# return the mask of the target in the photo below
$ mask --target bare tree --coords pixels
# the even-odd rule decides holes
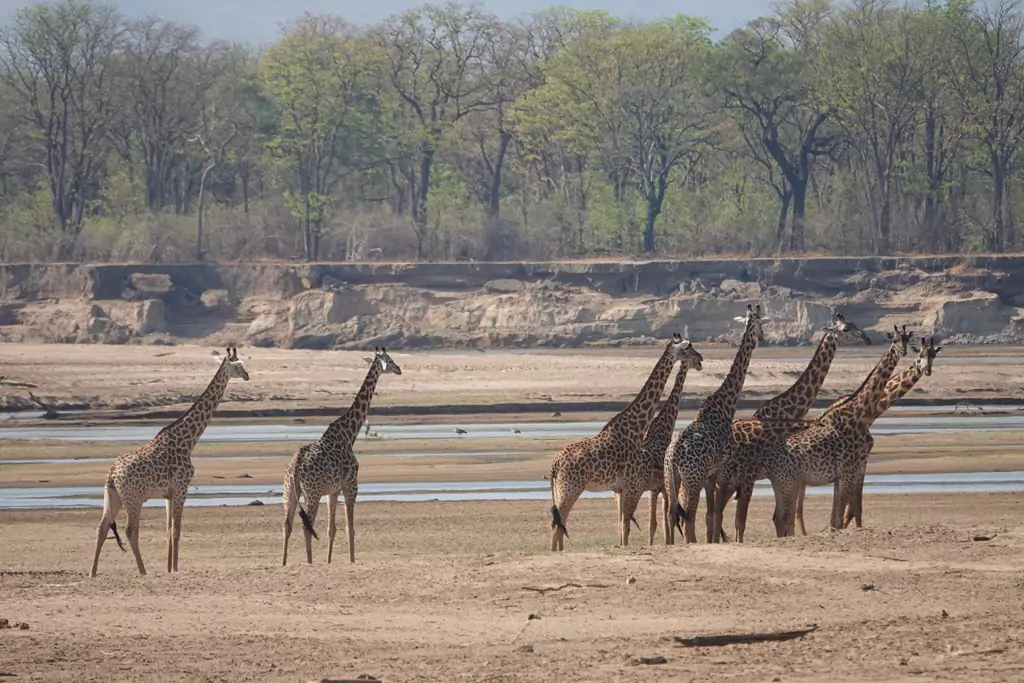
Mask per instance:
[[[37,5],[19,12],[14,22],[0,30],[0,77],[22,103],[21,113],[37,132],[52,202],[54,220],[60,232],[57,248],[58,258],[71,258],[84,224],[88,207],[98,197],[108,129],[118,112],[121,100],[118,87],[112,82],[116,73],[115,58],[122,48],[123,26],[113,7],[74,0],[55,5]]]

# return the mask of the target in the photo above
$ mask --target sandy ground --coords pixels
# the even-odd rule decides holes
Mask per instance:
[[[403,370],[403,375],[382,377],[374,397],[374,406],[492,405],[498,403],[552,404],[563,402],[629,401],[639,390],[660,354],[661,348],[637,349],[541,350],[532,351],[394,352],[393,357]],[[29,390],[46,401],[112,410],[181,406],[197,397],[215,372],[213,348],[194,346],[158,347],[133,346],[0,344],[0,372],[8,385],[0,384],[0,406],[25,401]],[[247,348],[241,352],[252,381],[233,381],[220,408],[228,410],[318,408],[338,409],[349,405],[365,374],[364,352],[314,351]],[[1017,397],[1022,387],[1016,361],[1024,350],[1017,347],[947,347],[935,364],[935,375],[922,379],[910,398],[922,396],[957,400],[974,397]],[[791,385],[813,355],[813,347],[760,347],[755,353],[745,385],[743,398],[767,398]],[[823,388],[821,398],[835,397],[854,390],[885,350],[880,346],[841,348]],[[720,385],[736,352],[734,347],[696,345],[705,358],[703,372],[690,372],[683,397],[703,398]],[[37,385],[34,389],[10,386],[11,382]]]
[[[629,549],[615,548],[611,501],[582,501],[570,517],[567,553],[547,553],[548,519],[542,503],[368,503],[357,507],[357,563],[325,564],[325,539],[315,543],[315,564],[279,567],[281,507],[186,509],[179,574],[164,574],[163,510],[145,510],[141,544],[150,575],[138,579],[132,558],[107,542],[96,580],[87,577],[99,511],[0,512],[0,618],[28,623],[28,630],[0,630],[0,674],[16,674],[16,681],[297,681],[368,674],[390,681],[580,681],[613,680],[818,681],[1019,680],[1024,676],[1024,534],[1024,495],[868,496],[863,530],[779,540],[769,537],[768,502],[754,501],[748,544],[649,547],[635,532]],[[799,641],[685,649],[670,637],[792,629],[810,624],[819,628]],[[826,521],[828,497],[807,499],[808,527],[818,529]],[[580,584],[544,594],[526,589]],[[302,556],[301,540],[292,538],[292,559]],[[664,657],[664,664],[636,664],[649,657]],[[976,534],[996,535],[991,541],[971,541]],[[344,559],[343,531],[335,550]]]

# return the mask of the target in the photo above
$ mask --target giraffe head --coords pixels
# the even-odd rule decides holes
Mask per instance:
[[[912,333],[908,332],[905,323],[901,328],[894,324],[893,327],[893,332],[886,332],[887,338],[891,340],[893,345],[899,347],[901,357],[905,357],[908,352],[909,343],[913,337]]]
[[[747,306],[747,312],[745,316],[739,316],[734,319],[737,322],[744,323],[748,329],[752,326],[756,326],[756,338],[759,343],[764,341],[763,325],[771,321],[770,317],[762,317],[760,303],[753,307],[749,304]]]
[[[673,338],[666,346],[666,353],[670,353],[672,363],[681,362],[684,369],[694,369],[700,371],[702,367],[703,356],[694,349],[691,342],[682,338],[678,333],[674,333]]]
[[[239,378],[249,382],[249,376],[242,361],[238,357],[237,352],[237,348],[229,346],[226,350],[226,355],[223,361],[220,363],[227,373],[228,379]]]
[[[926,376],[931,376],[933,360],[941,350],[942,346],[936,346],[934,337],[927,341],[923,336],[921,339],[921,347],[911,346],[911,349],[918,354],[917,363],[922,372]]]
[[[369,364],[378,363],[382,374],[390,374],[402,375],[402,370],[387,353],[385,347],[375,347],[375,354],[374,358],[363,358]]]

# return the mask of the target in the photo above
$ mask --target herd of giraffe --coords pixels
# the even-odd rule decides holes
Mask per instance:
[[[671,546],[677,527],[688,542],[696,542],[695,521],[702,487],[707,499],[707,541],[728,540],[721,526],[725,508],[734,491],[737,499],[736,539],[742,542],[748,506],[756,480],[769,478],[775,491],[776,505],[773,519],[778,536],[793,535],[797,518],[805,535],[802,508],[805,486],[834,483],[832,528],[843,528],[853,520],[860,527],[865,466],[873,445],[870,425],[923,376],[931,374],[932,362],[941,347],[922,338],[920,348],[912,347],[905,325],[888,334],[892,344],[856,392],[839,398],[814,420],[806,417],[823,383],[840,344],[871,344],[866,335],[838,314],[826,328],[808,367],[791,388],[762,405],[749,420],[733,420],[753,352],[764,338],[762,309],[748,305],[746,316],[735,318],[746,325],[735,359],[721,387],[705,400],[693,421],[681,432],[673,434],[684,382],[689,370],[701,371],[703,356],[677,333],[668,344],[636,398],[595,436],[569,445],[554,458],[549,476],[553,501],[551,550],[563,550],[568,515],[583,491],[613,491],[618,510],[619,544],[628,545],[631,521],[644,491],[650,494],[649,544],[655,541],[658,497],[663,494],[664,540]],[[236,348],[228,348],[211,383],[188,410],[146,444],[117,456],[104,484],[104,503],[90,575],[95,578],[103,545],[110,531],[123,553],[125,549],[114,520],[123,507],[127,516],[126,532],[140,575],[146,574],[138,539],[142,505],[151,498],[165,498],[167,514],[167,572],[177,571],[182,512],[194,470],[190,457],[233,378],[250,379]],[[352,450],[381,374],[402,375],[402,371],[382,347],[368,361],[369,370],[350,408],[329,425],[319,440],[298,449],[288,463],[284,483],[283,565],[287,564],[288,546],[296,511],[303,526],[307,562],[312,564],[312,540],[317,537],[314,526],[322,496],[328,497],[328,564],[332,561],[339,493],[344,499],[349,561],[355,562],[354,508],[358,487],[358,462]],[[898,376],[893,372],[910,347],[918,354],[916,361]],[[677,362],[679,366],[670,394],[658,412],[662,392]]]
[[[788,390],[764,403],[749,420],[734,420],[736,408],[754,350],[764,338],[763,325],[771,321],[761,315],[760,306],[748,307],[746,316],[735,318],[746,325],[735,359],[722,385],[704,401],[692,423],[673,436],[680,394],[688,370],[701,370],[702,356],[677,334],[668,344],[640,392],[624,410],[612,418],[596,436],[570,444],[557,455],[549,472],[552,497],[551,550],[563,550],[569,512],[584,491],[613,491],[618,511],[619,544],[628,545],[629,527],[643,491],[650,491],[649,542],[653,544],[657,525],[657,496],[664,493],[665,543],[672,545],[677,527],[689,543],[697,542],[695,524],[702,488],[706,498],[706,541],[728,540],[722,528],[725,507],[735,491],[737,501],[735,538],[742,543],[750,498],[757,479],[770,479],[776,502],[773,519],[778,537],[794,535],[796,518],[804,535],[803,498],[806,487],[834,483],[831,528],[844,528],[853,520],[861,526],[862,491],[867,460],[874,443],[869,428],[895,401],[910,391],[922,376],[931,374],[933,361],[941,348],[923,337],[920,348],[912,345],[905,325],[886,334],[892,343],[856,392],[839,398],[815,419],[807,418],[840,344],[871,344],[866,335],[838,313],[826,328],[806,370]],[[666,383],[677,361],[680,365],[672,390],[658,415],[654,415]],[[899,360],[908,354],[908,348],[918,354],[915,363],[894,377]]]

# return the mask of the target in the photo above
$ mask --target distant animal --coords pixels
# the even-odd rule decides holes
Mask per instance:
[[[518,435],[522,433],[521,432],[518,428],[513,426],[511,429],[511,432]]]
[[[460,435],[464,435],[468,433],[467,431],[457,427],[453,430],[456,434]]]
[[[369,436],[370,432],[370,425],[368,421],[365,425],[364,434],[365,436]]]
[[[870,337],[854,324],[846,320],[842,313],[834,312],[831,326],[822,329],[828,330],[830,329],[838,333],[841,342],[845,336],[848,340],[867,345],[871,345]]]
[[[561,411],[555,411],[552,415],[552,417],[561,417],[562,415]]]

